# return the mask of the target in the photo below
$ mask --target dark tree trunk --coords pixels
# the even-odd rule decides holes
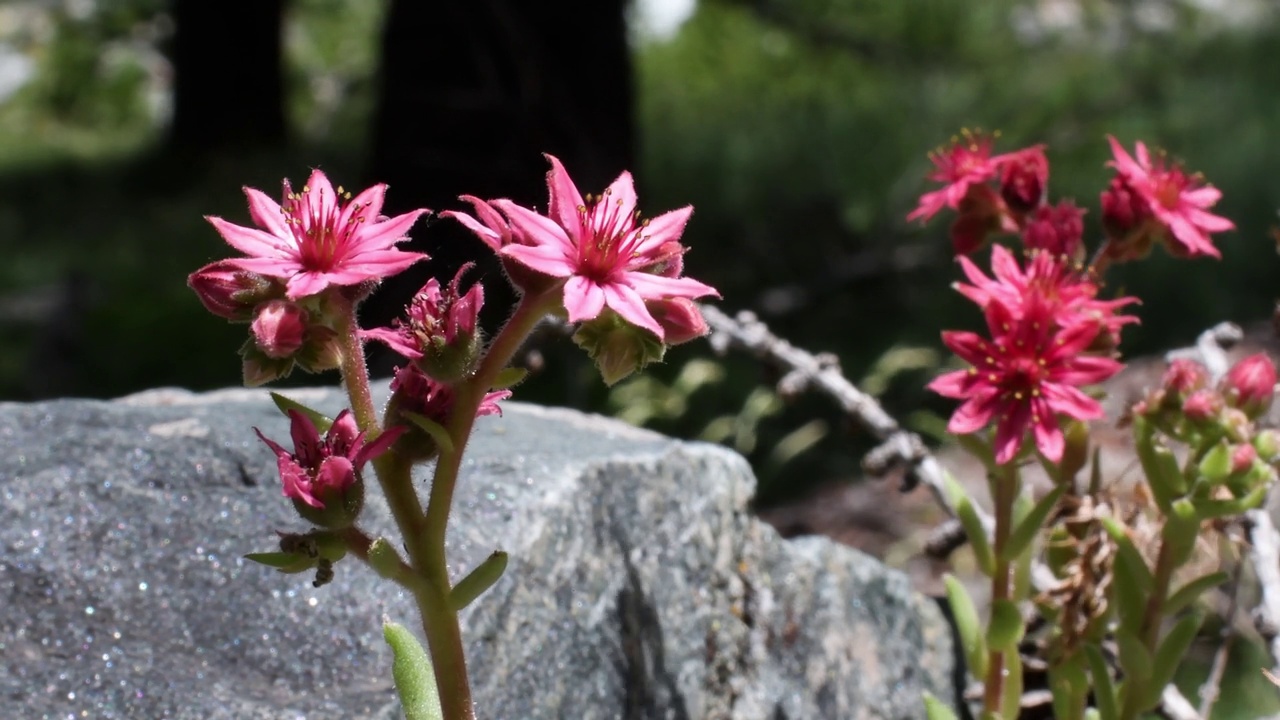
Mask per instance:
[[[170,139],[173,148],[188,152],[253,149],[280,144],[285,140],[284,93],[282,70],[282,43],[283,0],[173,0],[175,31],[172,58],[175,72],[174,113]]]
[[[503,197],[546,208],[544,151],[559,156],[583,192],[599,191],[633,161],[632,81],[623,0],[458,0],[451,2],[392,0],[384,28],[381,69],[381,95],[373,130],[372,179],[389,183],[391,211],[422,205],[436,210],[464,207],[455,198],[464,193],[486,198]],[[407,297],[431,275],[445,279],[466,260],[479,260],[486,285],[487,324],[505,317],[502,285],[483,245],[453,221],[440,221],[429,229],[415,231],[414,248],[430,253],[433,259],[383,287],[365,306],[365,324],[383,324],[400,312]]]

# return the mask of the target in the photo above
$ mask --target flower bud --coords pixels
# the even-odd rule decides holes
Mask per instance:
[[[1254,419],[1266,413],[1271,406],[1277,380],[1276,368],[1269,356],[1264,353],[1258,353],[1240,361],[1229,370],[1222,383],[1222,391],[1228,404],[1243,411],[1250,419]]]
[[[950,228],[950,234],[954,253],[958,256],[969,255],[984,247],[990,235],[1002,228],[1003,213],[1002,202],[992,189],[985,185],[972,185],[959,204],[958,213]]]
[[[362,332],[363,337],[385,343],[399,354],[414,361],[431,377],[447,383],[461,379],[472,371],[479,355],[481,338],[478,328],[478,316],[483,303],[483,286],[477,282],[464,294],[460,289],[461,279],[475,264],[469,263],[460,268],[447,288],[442,288],[436,278],[431,278],[413,298],[406,309],[404,318],[395,320],[390,328],[378,328]]]
[[[1106,247],[1107,256],[1116,263],[1143,258],[1148,254],[1156,238],[1154,230],[1146,223],[1152,216],[1148,205],[1139,193],[1130,186],[1126,178],[1118,174],[1101,195],[1102,221],[1108,240]]]
[[[667,346],[674,346],[707,335],[709,328],[697,306],[688,298],[672,298],[647,302],[646,306],[650,313],[662,328],[664,333],[664,341]]]
[[[1194,360],[1180,358],[1172,361],[1164,373],[1161,383],[1162,388],[1174,397],[1183,398],[1198,390],[1205,388],[1208,384],[1208,374],[1204,366]]]
[[[1252,467],[1254,462],[1257,458],[1257,451],[1253,445],[1245,443],[1241,443],[1232,447],[1231,452],[1231,473],[1242,473],[1247,471]]]
[[[1273,463],[1280,459],[1280,431],[1273,429],[1263,429],[1257,433],[1253,440],[1253,445],[1259,456],[1262,460],[1269,463]]]
[[[1197,424],[1204,424],[1218,421],[1224,409],[1223,399],[1217,391],[1205,388],[1194,392],[1187,396],[1182,407],[1183,413],[1188,420]]]
[[[206,309],[218,316],[234,322],[246,322],[252,319],[254,308],[260,303],[273,298],[282,298],[285,293],[284,284],[269,278],[239,269],[228,261],[218,261],[201,268],[188,276],[188,284]]]
[[[1032,210],[1041,205],[1045,195],[1049,172],[1048,161],[1044,154],[1043,147],[1039,145],[1009,154],[1001,166],[1000,193],[1008,208],[1019,216]]]
[[[306,311],[296,304],[285,300],[272,300],[258,306],[251,328],[256,345],[268,357],[277,359],[290,357],[302,347],[308,316]]]
[[[1070,201],[1064,201],[1055,206],[1040,206],[1028,217],[1023,233],[1023,243],[1028,250],[1041,250],[1049,253],[1055,257],[1064,257],[1073,262],[1083,261],[1084,252],[1083,237],[1083,211]]]

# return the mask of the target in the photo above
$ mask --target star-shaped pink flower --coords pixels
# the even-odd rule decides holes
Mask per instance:
[[[684,247],[678,242],[693,208],[687,206],[641,222],[631,174],[624,172],[600,195],[583,197],[557,158],[546,155],[552,167],[547,177],[550,195],[549,214],[545,216],[507,200],[494,200],[491,204],[507,216],[512,230],[528,244],[509,242],[501,245],[501,253],[542,274],[565,279],[563,299],[570,323],[595,319],[606,306],[630,323],[664,338],[664,329],[646,306],[646,301],[719,296],[715,289],[691,278],[678,276]]]
[[[206,218],[230,245],[249,257],[229,259],[228,263],[243,270],[285,280],[289,300],[319,294],[331,285],[346,286],[395,275],[419,260],[427,258],[426,254],[396,250],[394,246],[407,238],[406,233],[425,209],[419,209],[389,219],[380,216],[386,189],[384,184],[373,185],[352,199],[349,193],[334,189],[323,172],[315,169],[300,193],[294,193],[287,178],[283,183],[283,202],[278,204],[261,191],[245,187],[251,217],[258,228],[244,227],[213,216]]]

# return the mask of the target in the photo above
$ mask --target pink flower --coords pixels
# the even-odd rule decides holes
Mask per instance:
[[[1190,256],[1205,255],[1220,258],[1220,253],[1209,237],[1210,233],[1232,230],[1235,226],[1230,220],[1207,212],[1221,197],[1221,192],[1210,186],[1202,186],[1200,177],[1187,175],[1178,165],[1166,166],[1162,158],[1152,162],[1146,147],[1141,141],[1136,143],[1136,160],[1130,156],[1114,137],[1107,136],[1115,159],[1109,163],[1123,179],[1121,191],[1130,191],[1145,204],[1145,208],[1167,231],[1172,243],[1169,247],[1172,253]],[[1112,224],[1119,226],[1141,219],[1141,213],[1125,207],[1127,198],[1120,198],[1113,182],[1112,197],[1103,196],[1104,216],[1115,215]],[[1127,213],[1136,215],[1125,223]]]
[[[292,454],[254,428],[258,435],[276,454],[285,496],[316,508],[325,508],[325,497],[336,498],[357,482],[358,474],[365,463],[384,452],[405,430],[401,427],[390,428],[369,444],[365,442],[365,433],[361,432],[349,410],[344,410],[334,421],[322,441],[312,420],[301,412],[290,410],[291,432],[295,448]]]
[[[1277,381],[1277,369],[1267,353],[1257,353],[1239,361],[1228,371],[1222,382],[1222,392],[1229,405],[1238,408],[1251,418],[1256,418],[1268,411],[1272,403]]]
[[[259,306],[250,328],[256,344],[268,357],[276,359],[290,357],[302,347],[307,325],[307,312],[297,304],[283,300],[271,300]]]
[[[455,393],[450,386],[432,379],[411,363],[396,370],[390,387],[399,410],[416,413],[440,424],[445,424],[448,420],[455,401]],[[476,416],[501,415],[501,408],[497,403],[508,398],[512,395],[510,390],[487,392],[477,409]]]
[[[395,275],[427,255],[393,249],[425,210],[419,209],[388,219],[380,217],[386,186],[380,183],[364,191],[353,199],[340,188],[335,192],[325,174],[316,169],[300,193],[294,193],[287,178],[283,184],[283,201],[280,205],[256,189],[244,188],[249,201],[250,216],[260,229],[240,226],[212,216],[206,218],[230,245],[249,256],[226,261],[240,269],[287,281],[287,297],[293,299],[318,294],[332,285],[347,286]]]
[[[1166,369],[1161,382],[1161,388],[1178,397],[1182,397],[1206,387],[1208,383],[1208,371],[1200,362],[1185,358],[1179,358],[1173,360]]]
[[[1083,211],[1068,199],[1055,206],[1042,205],[1027,217],[1023,235],[1023,244],[1029,250],[1042,250],[1055,257],[1062,257],[1074,262],[1079,262],[1083,257],[1084,252],[1083,239]]]
[[[477,197],[469,195],[463,195],[458,198],[469,203],[474,207],[475,217],[456,211],[443,211],[439,215],[457,220],[470,230],[495,252],[500,252],[504,246],[520,241],[513,233],[509,223],[491,204]]]
[[[1139,300],[1130,296],[1106,301],[1097,299],[1098,286],[1081,273],[1075,271],[1065,258],[1042,252],[1035,254],[1027,261],[1025,271],[1010,251],[1002,245],[995,245],[991,257],[993,278],[989,278],[966,256],[958,259],[966,276],[974,284],[955,283],[954,288],[984,309],[993,302],[1001,303],[1011,315],[1021,317],[1029,303],[1039,311],[1047,312],[1054,324],[1063,328],[1081,324],[1094,325],[1102,333],[1100,338],[1112,347],[1119,343],[1119,334],[1123,326],[1138,321],[1134,316],[1118,314],[1118,310]]]
[[[242,270],[230,261],[223,260],[208,264],[188,276],[188,283],[206,309],[218,316],[231,321],[249,321],[253,316],[254,307],[270,297],[282,297],[284,293],[282,285],[275,280]]]
[[[1224,409],[1224,402],[1222,397],[1215,389],[1203,388],[1190,393],[1183,402],[1182,411],[1188,420],[1198,423],[1208,423],[1217,420]]]
[[[916,219],[927,220],[945,207],[958,209],[962,200],[968,193],[971,186],[978,185],[994,178],[1002,162],[1009,156],[1005,155],[991,157],[993,139],[989,135],[965,130],[960,138],[952,138],[952,146],[929,153],[935,169],[927,178],[946,184],[942,189],[922,195],[916,209],[907,216],[908,222]]]
[[[563,301],[570,322],[577,323],[594,319],[608,306],[628,322],[653,333],[663,340],[664,328],[651,314],[644,301],[719,296],[715,289],[693,279],[669,274],[672,264],[685,249],[677,243],[692,212],[691,206],[672,211],[642,222],[639,218],[631,175],[625,171],[600,195],[583,197],[557,158],[546,155],[552,167],[548,175],[549,213],[546,217],[507,200],[496,200],[492,203],[506,215],[515,234],[529,244],[509,243],[502,246],[501,253],[544,275],[565,279]]]
[[[1064,328],[1057,325],[1044,302],[1034,295],[1017,316],[1000,302],[989,302],[984,309],[991,340],[970,332],[943,332],[944,343],[973,367],[941,375],[927,387],[946,397],[964,400],[949,422],[948,431],[963,434],[976,432],[995,422],[996,462],[1003,464],[1015,459],[1029,430],[1040,452],[1051,461],[1060,462],[1066,444],[1057,415],[1063,415],[1082,421],[1103,416],[1102,405],[1077,388],[1106,380],[1121,369],[1121,363],[1108,358],[1082,354],[1099,332],[1098,325],[1080,324]]]
[[[377,328],[360,332],[364,338],[384,343],[404,357],[415,360],[422,358],[425,354],[470,341],[476,332],[479,312],[483,304],[483,287],[477,282],[465,293],[460,292],[461,277],[475,265],[467,262],[455,275],[448,287],[442,290],[436,278],[430,278],[420,291],[414,295],[406,309],[406,319],[394,319],[392,328]]]

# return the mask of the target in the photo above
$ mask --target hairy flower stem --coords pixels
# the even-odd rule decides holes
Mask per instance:
[[[352,410],[360,429],[366,432],[369,440],[374,439],[381,431],[372,397],[369,376],[363,349],[363,344],[359,336],[354,304],[344,298],[334,301],[341,304],[338,325],[335,329],[341,345],[341,360],[340,371],[352,406]]]
[[[1005,548],[1012,530],[1013,518],[1013,507],[1020,485],[1017,467],[1013,462],[998,467],[998,471],[991,479],[991,487],[994,506],[994,534],[992,550],[995,558],[995,567],[992,576],[992,604],[1011,599],[1011,564],[1005,557]],[[1006,676],[1004,649],[992,648],[989,652],[988,671],[985,679],[984,712],[997,717],[1004,717],[1001,712]]]

